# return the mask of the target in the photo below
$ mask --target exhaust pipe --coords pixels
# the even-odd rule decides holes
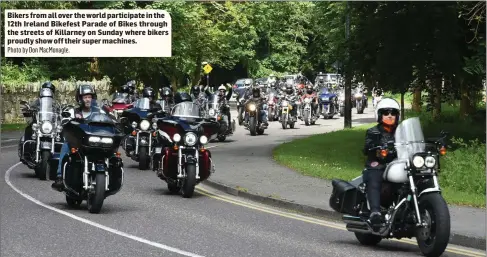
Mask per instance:
[[[351,232],[367,233],[368,234],[372,232],[367,223],[363,221],[360,217],[345,215],[342,218],[344,222],[346,225],[346,229]]]

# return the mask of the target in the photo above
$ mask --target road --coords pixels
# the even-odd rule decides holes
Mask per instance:
[[[65,203],[64,195],[51,189],[51,182],[41,181],[33,177],[33,171],[18,163],[17,147],[2,148],[0,165],[2,194],[1,223],[1,256],[108,256],[256,256],[375,256],[418,256],[419,252],[413,241],[400,242],[386,240],[374,248],[363,247],[358,244],[352,233],[344,231],[344,225],[315,218],[307,217],[236,198],[201,185],[192,199],[185,199],[178,195],[169,195],[163,181],[158,179],[152,171],[139,171],[135,162],[125,158],[126,175],[124,188],[117,194],[106,198],[101,214],[89,214],[84,203],[81,210],[69,209]],[[250,137],[247,131],[239,127],[229,143],[211,143],[215,155],[241,147],[244,140],[249,154],[268,140],[279,140],[270,136]],[[342,119],[319,121],[317,126],[307,127],[298,125],[298,129],[283,132],[278,123],[272,123],[266,134],[273,135],[282,134],[281,141],[298,132],[308,130],[318,133],[321,127],[334,123],[343,123]],[[443,256],[485,256],[484,252],[450,245],[450,250]],[[217,164],[217,173],[224,173],[225,164]],[[232,162],[231,158],[218,158],[220,162]],[[253,146],[248,142],[256,142]]]

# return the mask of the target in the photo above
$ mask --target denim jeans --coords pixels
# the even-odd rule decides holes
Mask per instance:
[[[57,177],[60,178],[62,177],[62,161],[65,155],[68,153],[69,149],[68,143],[65,141],[62,146],[60,154],[58,168],[57,173]]]

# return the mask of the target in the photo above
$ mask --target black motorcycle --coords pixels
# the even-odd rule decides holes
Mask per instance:
[[[23,116],[32,119],[25,131],[24,135],[21,139],[19,145],[18,154],[21,162],[26,165],[31,169],[34,169],[36,176],[43,181],[56,178],[57,166],[52,157],[55,153],[59,153],[62,145],[62,138],[60,134],[62,128],[60,122],[59,112],[53,104],[52,98],[48,97],[43,97],[38,100],[37,105],[31,108],[25,100],[20,102],[24,107],[22,108]]]
[[[251,135],[254,136],[257,134],[262,135],[267,127],[265,125],[261,120],[260,117],[261,110],[266,108],[266,106],[261,106],[266,104],[259,104],[259,99],[257,99],[253,98],[248,101],[247,102],[245,106],[245,117],[246,129],[249,130]]]
[[[329,204],[335,211],[345,214],[343,218],[347,230],[355,233],[357,240],[364,245],[376,245],[384,238],[394,238],[398,239],[415,237],[422,253],[426,256],[440,256],[448,245],[450,234],[450,216],[447,203],[443,199],[437,177],[440,170],[439,157],[446,154],[446,132],[438,139],[425,140],[420,125],[419,118],[410,118],[402,122],[395,131],[395,141],[369,149],[383,158],[387,158],[392,155],[397,157],[386,166],[380,199],[382,216],[385,217],[385,224],[381,227],[375,228],[367,221],[370,214],[366,192],[366,186],[361,175],[350,182],[336,179],[332,181],[333,190]]]
[[[229,121],[229,116],[225,114],[230,111],[228,106],[225,105],[221,102],[217,92],[216,92],[208,97],[208,108],[207,106],[208,113],[208,117],[217,121],[220,125],[220,129],[217,138],[220,142],[226,141],[224,140],[235,131],[235,120]]]
[[[149,169],[150,163],[150,156],[153,150],[153,142],[154,144],[153,132],[157,129],[156,124],[152,123],[149,115],[151,112],[150,102],[149,98],[141,98],[135,102],[134,107],[123,112],[120,119],[122,124],[124,125],[124,131],[126,135],[123,148],[125,151],[127,156],[133,160],[138,162],[140,171]],[[158,108],[159,111],[162,108]]]
[[[76,118],[69,121],[63,128],[63,133],[69,146],[69,151],[62,160],[62,175],[64,183],[64,190],[67,204],[72,207],[78,207],[84,199],[87,201],[88,209],[90,213],[99,213],[102,207],[105,198],[118,192],[121,188],[123,184],[124,173],[122,160],[118,151],[121,141],[124,136],[121,126],[110,116],[101,112],[95,100],[92,101],[91,114],[87,118],[83,119]],[[69,113],[63,111],[62,116],[67,117]]]
[[[173,193],[178,193],[181,191],[183,197],[188,198],[192,197],[196,185],[202,181],[206,180],[214,170],[214,166],[211,157],[211,152],[204,147],[210,140],[215,138],[218,133],[219,127],[218,123],[209,119],[202,117],[198,105],[191,102],[183,102],[174,106],[169,116],[161,119],[157,119],[158,131],[158,139],[161,143],[156,148],[153,157],[153,168],[156,172],[158,177],[167,183],[169,191]]]

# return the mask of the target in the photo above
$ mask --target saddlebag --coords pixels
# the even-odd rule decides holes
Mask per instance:
[[[329,204],[331,208],[338,212],[351,215],[355,215],[357,211],[353,208],[358,204],[356,202],[357,198],[357,194],[360,193],[357,188],[348,182],[343,180],[335,179],[332,182],[333,190],[330,199]]]

